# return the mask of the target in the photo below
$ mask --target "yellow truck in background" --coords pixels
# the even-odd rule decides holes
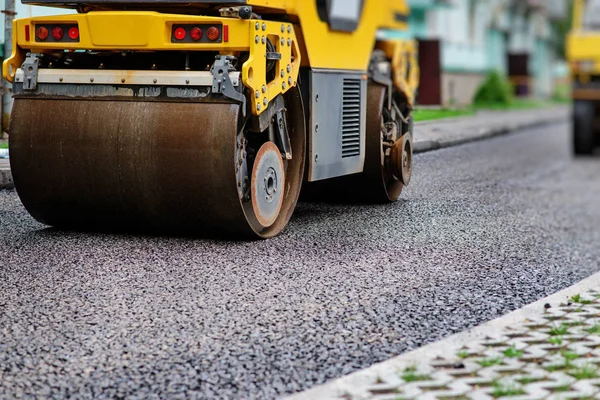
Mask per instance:
[[[572,84],[572,98],[574,103],[573,116],[573,150],[576,155],[593,154],[594,148],[600,146],[600,0],[574,0],[573,27],[567,42],[567,55],[571,70]]]

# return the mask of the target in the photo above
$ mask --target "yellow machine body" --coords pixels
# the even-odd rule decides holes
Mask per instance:
[[[390,39],[390,32],[407,29],[410,11],[405,0],[197,0],[193,1],[167,0],[153,4],[130,0],[23,0],[27,4],[75,8],[79,13],[18,19],[13,22],[13,52],[3,65],[3,76],[14,84],[15,101],[10,130],[11,161],[16,187],[25,206],[36,219],[53,226],[143,226],[161,229],[202,231],[215,230],[268,239],[284,229],[294,209],[303,181],[308,193],[345,194],[345,200],[394,201],[410,180],[412,160],[412,112],[419,81],[417,46],[414,40]]]
[[[291,71],[269,84],[267,98],[269,102],[277,95],[288,90],[291,76],[292,87],[296,82],[300,65],[318,68],[366,71],[375,44],[377,31],[384,28],[406,30],[409,9],[405,1],[383,0],[367,0],[359,26],[352,32],[332,32],[326,23],[320,20],[315,1],[291,0],[250,0],[247,4],[264,8],[270,12],[283,12],[295,18],[295,23],[281,23],[270,21],[162,13],[142,11],[93,11],[83,14],[63,15],[17,19],[13,22],[13,53],[3,64],[3,77],[12,82],[17,68],[23,63],[27,52],[40,53],[65,48],[65,42],[38,42],[35,38],[36,25],[52,23],[72,23],[78,25],[80,32],[80,42],[68,44],[68,51],[86,50],[181,51],[206,51],[217,50],[224,53],[250,51],[251,55],[243,70],[243,83],[254,92],[266,85],[264,68],[265,48],[262,44],[263,37],[271,37],[283,55],[278,70],[291,66]],[[416,44],[413,40],[380,40],[380,45],[394,60],[397,73],[394,79],[397,88],[406,92],[407,97],[413,99],[419,81]],[[224,43],[173,43],[171,39],[172,25],[184,23],[218,23],[229,26],[229,41]],[[265,98],[255,98],[252,110],[257,116],[266,108],[257,109],[257,105]],[[407,77],[405,73],[408,61],[412,66],[411,75]]]
[[[578,154],[591,154],[596,146],[600,145],[600,7],[600,3],[596,0],[575,0],[573,4],[573,13],[572,30],[568,35],[566,52],[571,74],[572,86],[572,97],[574,101],[573,128],[574,152]]]

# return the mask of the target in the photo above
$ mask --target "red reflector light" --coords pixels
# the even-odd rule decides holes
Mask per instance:
[[[199,27],[195,27],[191,29],[190,34],[191,38],[195,41],[199,41],[202,37],[203,34],[202,29],[199,28]]]
[[[73,27],[69,29],[68,34],[69,38],[73,40],[75,40],[79,38],[79,31],[77,27]]]
[[[180,27],[176,29],[175,28],[174,35],[177,40],[183,40],[186,36],[186,32],[184,28]]]
[[[42,26],[42,27],[37,28],[36,33],[37,38],[40,40],[45,40],[48,38],[49,34],[49,32],[47,28]]]
[[[209,40],[213,41],[218,39],[220,34],[219,29],[215,27],[210,27],[207,31],[207,36]]]
[[[25,39],[26,41],[30,41],[30,27],[29,25],[25,25]]]
[[[53,27],[52,34],[53,38],[58,41],[58,40],[62,40],[63,36],[64,38],[64,33],[63,29],[59,27],[55,27],[54,29]]]
[[[229,40],[229,29],[228,25],[224,25],[223,28],[223,40],[224,42],[228,42]]]

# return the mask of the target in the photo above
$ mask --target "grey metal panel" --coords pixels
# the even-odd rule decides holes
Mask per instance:
[[[309,181],[317,181],[362,172],[364,166],[365,152],[366,106],[366,93],[367,83],[364,72],[357,71],[321,70],[313,69],[310,74],[310,91],[311,95],[310,110],[309,153]]]

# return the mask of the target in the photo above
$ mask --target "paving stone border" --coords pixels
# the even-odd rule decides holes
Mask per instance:
[[[329,383],[289,397],[289,400],[336,399],[352,400],[363,399],[391,400],[418,399],[441,399],[452,400],[475,399],[600,399],[600,272],[565,290],[516,311],[467,331],[349,375]]]
[[[5,158],[0,158],[0,190],[5,189],[12,190],[14,186],[12,175],[10,169],[9,160]]]

